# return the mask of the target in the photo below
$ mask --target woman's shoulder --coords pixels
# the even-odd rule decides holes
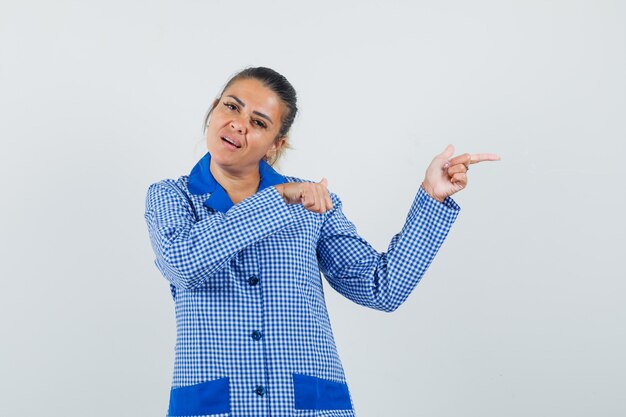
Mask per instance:
[[[166,178],[156,181],[152,183],[148,186],[148,191],[157,189],[183,193],[184,194],[188,194],[189,190],[188,188],[189,176],[187,175],[183,175],[175,179],[171,178]]]
[[[188,204],[191,204],[192,196],[189,191],[188,185],[189,175],[183,175],[175,179],[173,178],[165,178],[154,182],[148,185],[146,199],[148,204],[162,204],[166,202],[173,203],[180,202]]]

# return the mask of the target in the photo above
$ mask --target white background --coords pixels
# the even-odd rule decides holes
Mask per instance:
[[[429,270],[408,300],[393,314],[367,309],[345,299],[324,282],[330,317],[358,417],[399,416],[626,416],[624,393],[626,337],[624,250],[626,103],[626,8],[623,1],[598,1],[267,2],[259,1],[1,1],[0,8],[1,267],[2,279],[0,366],[1,416],[158,416],[166,413],[175,344],[174,308],[167,282],[156,269],[143,215],[146,187],[157,180],[185,175],[205,152],[201,132],[203,114],[229,77],[246,66],[270,66],[285,75],[298,90],[300,112],[291,133],[292,146],[277,168],[282,173],[318,181],[327,176],[330,190],[341,196],[346,214],[376,249],[384,252],[393,234],[399,231],[430,160],[452,142],[458,153],[494,152],[503,159],[471,166],[468,188],[454,196],[462,211]]]

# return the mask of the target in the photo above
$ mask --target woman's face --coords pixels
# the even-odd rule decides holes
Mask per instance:
[[[261,159],[265,156],[269,156],[284,144],[285,139],[281,138],[274,144],[280,129],[282,116],[286,107],[274,92],[255,79],[242,79],[234,82],[225,90],[211,114],[206,133],[207,148],[211,155],[212,160],[220,165],[235,168],[247,168],[256,169]]]

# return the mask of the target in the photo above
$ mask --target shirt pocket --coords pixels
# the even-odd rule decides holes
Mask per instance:
[[[352,410],[352,404],[347,384],[343,382],[339,382],[299,373],[293,373],[294,395],[294,405],[296,410]]]
[[[167,416],[200,416],[227,417],[230,413],[230,399],[229,378],[226,377],[218,379],[212,380],[192,385],[175,388],[171,388],[169,407]]]

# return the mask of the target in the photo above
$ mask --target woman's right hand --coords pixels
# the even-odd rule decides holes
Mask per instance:
[[[289,204],[302,204],[305,209],[313,212],[322,213],[333,208],[333,205],[329,194],[327,190],[327,181],[324,177],[319,183],[307,182],[291,182],[279,184],[275,186],[284,199]]]

